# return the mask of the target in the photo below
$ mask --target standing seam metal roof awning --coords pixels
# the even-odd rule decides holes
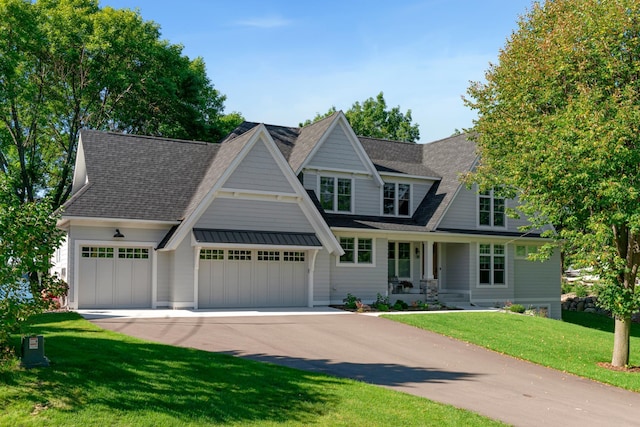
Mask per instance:
[[[279,232],[263,231],[236,230],[208,229],[194,228],[193,233],[195,240],[200,243],[215,243],[236,244],[259,245],[302,246],[300,247],[322,247],[321,242],[314,233]]]

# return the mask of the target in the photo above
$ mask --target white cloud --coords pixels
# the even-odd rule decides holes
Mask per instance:
[[[290,25],[292,21],[277,15],[269,15],[271,16],[258,17],[246,19],[247,20],[236,21],[236,24],[240,26],[250,27],[263,29],[267,29],[283,27]]]

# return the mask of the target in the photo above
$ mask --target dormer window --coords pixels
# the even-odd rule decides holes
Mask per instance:
[[[478,206],[478,222],[480,226],[499,227],[505,227],[505,199],[494,196],[493,190],[481,192],[479,193]]]
[[[402,216],[410,216],[411,192],[411,188],[410,184],[390,183],[385,183],[383,189],[383,215]]]
[[[348,213],[352,212],[352,180],[349,178],[339,178],[322,176],[320,179],[320,202],[323,209],[328,212],[341,212]]]

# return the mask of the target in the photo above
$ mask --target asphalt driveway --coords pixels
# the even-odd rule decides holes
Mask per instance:
[[[275,312],[264,314],[229,313],[222,315],[188,312],[188,317],[169,316],[154,318],[137,315],[106,313],[82,314],[101,327],[148,340],[174,345],[230,354],[255,360],[355,379],[461,407],[518,426],[595,426],[640,426],[640,394],[608,386],[505,356],[468,344],[378,317],[327,310],[288,314]]]

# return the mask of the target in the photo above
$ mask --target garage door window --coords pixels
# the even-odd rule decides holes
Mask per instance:
[[[279,261],[280,259],[280,252],[276,251],[258,251],[258,261]]]
[[[96,247],[82,247],[82,258],[114,258],[114,248]]]
[[[148,249],[144,248],[118,248],[118,258],[123,259],[148,259],[149,257]]]
[[[201,249],[200,254],[200,259],[207,260],[224,260],[224,252],[225,251],[221,250]]]
[[[251,260],[251,251],[245,250],[229,250],[228,253],[228,259],[231,260]]]
[[[305,261],[305,252],[289,252],[285,251],[284,253],[283,251],[283,259],[284,261],[293,262],[301,262]]]

